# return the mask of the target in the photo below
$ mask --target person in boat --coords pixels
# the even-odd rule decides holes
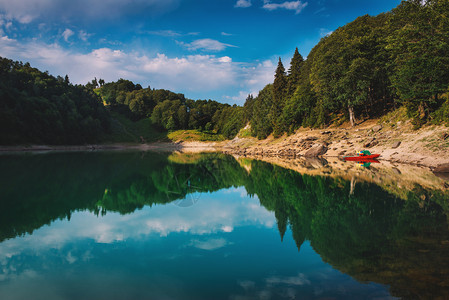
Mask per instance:
[[[372,154],[367,150],[363,150],[361,151],[360,151],[356,154],[359,156],[367,156]]]

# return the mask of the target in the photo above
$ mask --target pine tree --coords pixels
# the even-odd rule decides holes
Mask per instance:
[[[251,120],[253,112],[254,98],[252,94],[249,94],[246,99],[245,103],[244,104],[244,118],[245,122],[247,122]]]
[[[273,85],[273,103],[271,109],[271,119],[273,126],[275,136],[279,136],[283,131],[281,119],[284,104],[284,100],[286,95],[287,81],[287,77],[285,73],[285,69],[283,65],[280,56],[278,64],[275,74],[275,77]]]
[[[290,64],[290,68],[288,72],[287,92],[287,96],[290,97],[292,96],[298,85],[300,76],[301,70],[304,60],[300,53],[299,54],[298,48],[296,48],[292,59]]]

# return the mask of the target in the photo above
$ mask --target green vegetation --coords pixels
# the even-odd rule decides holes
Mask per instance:
[[[343,115],[354,126],[359,118],[379,117],[399,105],[406,107],[407,115],[417,127],[430,121],[449,124],[447,96],[443,96],[449,88],[449,3],[444,0],[433,0],[427,1],[409,0],[403,2],[390,12],[373,17],[366,15],[336,30],[330,35],[323,38],[312,50],[304,62],[296,49],[287,75],[280,60],[276,71],[274,83],[266,86],[256,98],[249,97],[244,107],[245,113],[253,128],[252,134],[260,139],[264,138],[271,134],[278,136],[283,132],[290,133],[300,127],[318,127],[336,122],[341,123],[339,116]]]
[[[149,118],[145,118],[135,121],[116,111],[110,110],[111,120],[111,128],[110,132],[103,136],[101,141],[109,143],[144,143],[160,141],[167,141],[167,132],[156,127]]]
[[[96,90],[106,104],[110,106],[115,110],[133,120],[139,120],[147,118],[151,118],[152,123],[161,129],[169,131],[184,130],[196,130],[204,133],[198,135],[202,137],[202,140],[214,140],[221,139],[221,135],[230,138],[234,137],[243,125],[243,108],[220,103],[212,100],[195,100],[186,99],[183,94],[178,94],[165,90],[159,90],[148,88],[143,89],[140,85],[136,85],[128,80],[121,79],[116,82],[107,83],[97,89]],[[91,84],[93,88],[97,87],[94,80]],[[217,138],[212,138],[212,136],[217,136]]]
[[[195,100],[186,99],[183,94],[177,94],[167,90],[146,88],[125,79],[120,79],[116,82],[105,83],[103,79],[95,79],[84,86],[70,84],[68,77],[55,77],[31,67],[28,63],[14,62],[8,59],[0,57],[0,131],[0,144],[65,144],[110,143],[118,142],[138,143],[167,140],[167,133],[176,130],[191,131],[191,139],[203,141],[233,138],[244,125],[243,108],[210,100]]]
[[[432,122],[435,124],[446,124],[446,126],[449,126],[449,93],[446,93],[442,98],[446,100],[445,101],[441,107],[435,111],[432,115]]]
[[[249,94],[243,107],[229,105],[210,100],[187,100],[184,95],[161,89],[144,88],[140,85],[124,79],[109,83],[95,79],[84,86],[70,84],[67,76],[56,78],[22,63],[0,58],[0,144],[32,143],[77,144],[94,142],[143,141],[159,140],[163,132],[181,130],[197,130],[201,139],[209,140],[209,134],[230,139],[236,136],[241,129],[250,123],[252,136],[263,139],[272,133],[276,138],[286,132],[290,134],[300,127],[318,127],[334,124],[340,124],[347,120],[354,126],[357,120],[381,116],[398,107],[405,107],[407,116],[417,128],[428,122],[449,124],[449,12],[449,5],[447,0],[406,0],[390,12],[374,16],[365,15],[342,27],[322,39],[311,51],[305,61],[296,48],[287,73],[280,58],[275,73],[274,82],[264,87],[255,98]],[[111,112],[120,114],[136,124],[131,123],[114,114],[111,134],[111,115],[104,109],[105,104]]]
[[[17,144],[21,143],[50,144],[82,144],[96,141],[102,136],[110,131],[110,117],[97,95],[82,85],[71,85],[68,76],[55,78],[46,72],[42,72],[32,67],[27,63],[16,62],[0,57],[0,144]]]
[[[176,141],[221,141],[225,140],[225,136],[212,132],[203,132],[196,130],[178,130],[176,131],[170,132],[167,136],[169,140]]]

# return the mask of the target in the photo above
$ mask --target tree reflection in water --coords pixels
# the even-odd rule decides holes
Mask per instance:
[[[336,178],[305,175],[260,161],[252,160],[238,161],[232,157],[220,154],[168,155],[148,152],[143,156],[139,153],[61,153],[49,155],[9,155],[0,157],[0,241],[32,232],[36,229],[57,219],[70,219],[72,212],[85,210],[104,215],[109,211],[127,214],[143,207],[174,202],[182,207],[194,205],[200,198],[201,194],[233,187],[244,187],[249,195],[257,197],[266,209],[274,212],[281,240],[290,226],[298,251],[307,239],[324,261],[343,272],[362,282],[370,281],[390,285],[392,296],[408,298],[449,298],[449,237],[447,208],[448,194],[437,190],[425,190],[419,186],[407,192],[406,201],[374,184]]]

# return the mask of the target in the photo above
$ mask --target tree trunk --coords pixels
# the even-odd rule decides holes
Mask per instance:
[[[350,120],[351,126],[353,127],[355,126],[357,121],[356,121],[354,113],[354,111],[353,107],[349,105],[348,108]]]
[[[352,176],[350,184],[350,191],[349,195],[351,196],[354,195],[355,188],[356,182],[356,180],[354,176]]]

